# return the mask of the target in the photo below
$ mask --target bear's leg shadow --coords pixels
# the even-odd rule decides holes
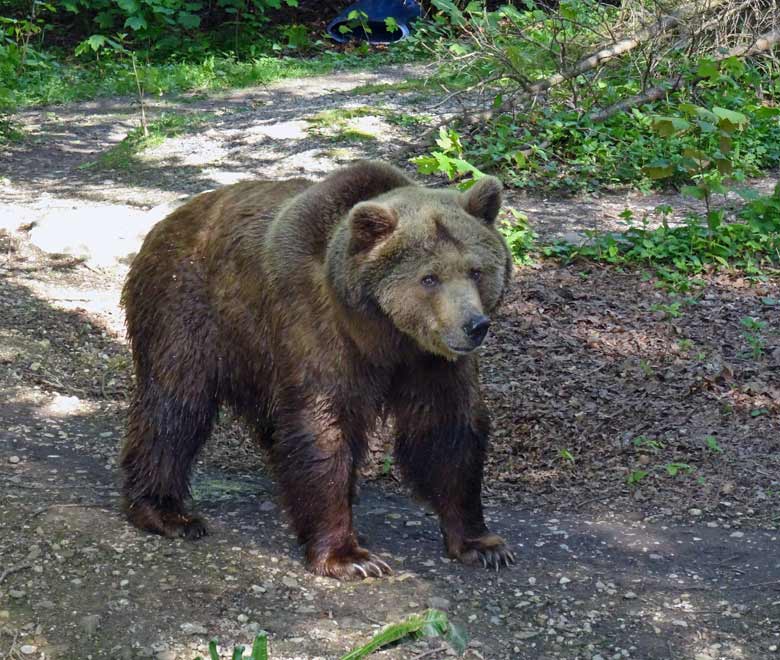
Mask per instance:
[[[357,468],[365,452],[365,435],[362,429],[348,429],[323,411],[288,414],[288,420],[277,420],[271,454],[286,506],[290,514],[300,542],[304,548],[308,565],[314,573],[341,579],[364,578],[372,575],[378,577],[391,572],[390,567],[381,559],[360,546],[353,526],[351,502],[354,494]]]
[[[207,533],[205,525],[201,518],[187,512],[184,502],[189,495],[189,475],[195,456],[210,433],[218,408],[216,381],[208,375],[205,362],[187,360],[178,363],[164,380],[138,375],[137,387],[130,407],[127,439],[121,455],[121,464],[124,475],[123,495],[125,511],[130,521],[139,528],[169,537],[199,538]]]
[[[456,364],[442,362],[432,364],[427,372],[415,371],[411,378],[395,384],[392,405],[396,426],[395,458],[400,468],[418,496],[429,503],[438,515],[448,555],[466,564],[497,568],[514,562],[514,556],[501,537],[489,531],[485,523],[481,498],[483,467],[490,426],[489,417],[477,386],[476,363]]]

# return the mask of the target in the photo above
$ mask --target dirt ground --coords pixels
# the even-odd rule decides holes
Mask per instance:
[[[107,170],[93,163],[138,123],[130,99],[117,99],[23,112],[26,138],[0,154],[0,659],[192,658],[216,636],[225,650],[267,630],[272,658],[338,658],[384,626],[431,606],[442,609],[470,635],[466,658],[705,659],[777,658],[780,645],[780,281],[733,275],[710,276],[685,299],[673,299],[642,272],[544,262],[517,270],[509,296],[483,352],[483,382],[495,422],[486,480],[487,514],[495,530],[513,543],[518,565],[499,573],[465,568],[445,559],[435,518],[408,498],[392,470],[384,470],[384,448],[378,440],[356,512],[357,525],[372,547],[396,569],[391,579],[340,583],[307,574],[260,453],[227,414],[198,463],[193,494],[213,533],[197,543],[164,540],[132,530],[118,514],[116,457],[131,378],[118,295],[128,264],[147,228],[188,195],[244,178],[318,177],[357,156],[390,157],[422,131],[413,119],[435,103],[416,92],[375,87],[426,75],[420,66],[298,80],[219,96],[153,100],[152,112],[209,113],[204,124],[133,158],[126,169]],[[509,195],[543,237],[577,236],[587,229],[616,229],[624,207],[641,214],[663,201],[683,212],[690,203],[673,195],[642,196],[632,192],[566,199]],[[421,640],[378,652],[377,659],[446,658],[454,653],[440,640]],[[325,110],[365,107],[346,123]],[[766,325],[752,335],[742,321],[748,316]],[[776,176],[753,183],[768,191]]]

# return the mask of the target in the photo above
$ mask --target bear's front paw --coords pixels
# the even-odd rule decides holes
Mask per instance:
[[[481,565],[486,568],[494,568],[497,572],[503,565],[507,567],[515,562],[515,557],[501,537],[495,534],[489,533],[474,539],[464,539],[459,550],[454,553],[456,558],[464,564],[475,566]]]
[[[358,546],[329,552],[324,556],[310,561],[310,568],[315,574],[344,580],[361,579],[372,577],[380,577],[391,574],[392,570],[386,562],[377,556]]]

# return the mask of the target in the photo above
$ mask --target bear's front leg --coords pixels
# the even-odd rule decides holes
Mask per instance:
[[[360,546],[353,528],[351,501],[355,485],[356,469],[363,450],[362,446],[353,446],[346,438],[363,437],[348,433],[338,424],[311,414],[304,425],[301,420],[279,425],[274,437],[272,455],[286,505],[305,553],[308,566],[315,574],[342,579],[379,577],[392,572],[389,566],[381,559]]]
[[[438,515],[448,556],[467,564],[498,568],[514,563],[514,556],[503,539],[490,531],[485,524],[481,498],[483,467],[489,432],[489,417],[478,390],[476,364],[462,363],[454,364],[438,361],[422,374],[416,371],[414,379],[397,385],[393,404],[397,433],[395,452],[397,461],[403,473],[418,495],[431,504]]]

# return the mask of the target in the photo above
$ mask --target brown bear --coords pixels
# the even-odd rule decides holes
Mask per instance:
[[[124,507],[131,522],[140,528],[168,536],[199,537],[207,532],[202,520],[185,509],[191,466],[222,404],[233,407],[267,449],[284,499],[311,571],[343,579],[391,572],[386,563],[360,546],[353,526],[351,505],[368,435],[381,418],[394,420],[396,461],[413,488],[438,514],[448,555],[469,564],[506,565],[515,560],[503,540],[486,528],[481,501],[483,463],[488,439],[489,416],[480,394],[476,349],[482,343],[513,268],[510,253],[495,225],[501,202],[501,184],[493,177],[482,178],[467,192],[428,189],[415,184],[395,167],[375,162],[357,162],[316,183],[302,179],[240,183],[197,196],[152,228],[133,263],[122,295],[137,377],[122,456]]]

